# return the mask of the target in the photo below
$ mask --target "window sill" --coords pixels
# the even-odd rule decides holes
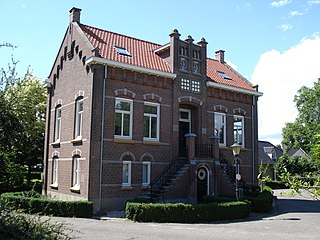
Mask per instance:
[[[119,138],[117,138],[115,137],[113,141],[117,143],[132,144],[136,143],[131,139]]]
[[[131,186],[122,186],[121,190],[126,191],[130,191],[135,189]]]
[[[71,192],[80,193],[80,186],[74,186],[69,189]]]
[[[150,145],[161,145],[161,143],[157,140],[143,140],[143,144]]]
[[[54,189],[58,189],[58,183],[54,183],[50,185],[50,188]]]
[[[76,144],[82,144],[82,137],[78,137],[72,140],[71,139],[71,143]]]
[[[50,144],[54,147],[60,147],[60,140],[58,141],[56,141]]]

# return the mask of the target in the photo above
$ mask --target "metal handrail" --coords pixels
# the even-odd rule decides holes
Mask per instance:
[[[225,172],[228,176],[232,182],[232,183],[236,183],[235,182],[236,173],[234,167],[227,159],[224,154],[220,151],[219,154],[219,159],[221,164],[225,164],[226,166]],[[240,182],[240,186],[244,188],[248,189],[250,188],[248,184],[241,178],[239,182]]]
[[[212,145],[214,144],[208,143],[199,143],[201,144],[196,144],[196,149],[195,147],[196,152],[195,153],[196,157],[213,158],[213,152],[212,150],[214,146]]]
[[[180,152],[178,156],[177,156],[171,161],[169,165],[164,168],[161,172],[152,182],[148,187],[148,190],[149,188],[151,194],[159,192],[164,185],[168,184],[169,181],[181,168],[184,165],[188,162],[187,153],[187,149],[183,150],[185,151]]]

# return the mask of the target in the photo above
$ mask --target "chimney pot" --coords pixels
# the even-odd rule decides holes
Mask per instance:
[[[73,7],[69,12],[70,12],[70,23],[73,22],[81,23],[80,22],[81,9]]]
[[[225,51],[223,50],[219,50],[215,52],[215,58],[221,63],[225,63],[224,56]]]

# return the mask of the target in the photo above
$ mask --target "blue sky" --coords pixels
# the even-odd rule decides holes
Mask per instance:
[[[169,34],[174,27],[179,30],[182,39],[190,35],[197,41],[204,36],[208,43],[208,57],[214,58],[214,51],[221,49],[226,50],[226,60],[253,83],[258,83],[264,95],[259,102],[259,111],[260,139],[269,140],[277,144],[281,142],[281,130],[285,122],[294,120],[296,113],[292,102],[293,96],[302,85],[310,86],[320,75],[320,0],[253,0],[249,1],[233,0],[200,0],[196,1],[164,0],[160,1],[144,0],[110,0],[106,1],[62,0],[48,1],[32,0],[0,0],[1,13],[0,17],[1,27],[0,44],[9,42],[18,47],[14,50],[6,47],[0,48],[0,67],[6,68],[12,54],[15,60],[19,60],[18,69],[18,75],[26,73],[29,64],[35,75],[45,80],[50,71],[68,24],[69,16],[69,10],[73,7],[82,8],[81,22],[90,25],[157,43],[164,44],[169,41]]]

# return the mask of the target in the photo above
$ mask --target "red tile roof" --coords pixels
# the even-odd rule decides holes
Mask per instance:
[[[161,46],[161,45],[137,39],[119,34],[103,30],[93,27],[81,24],[80,25],[82,30],[88,39],[94,47],[98,47],[100,50],[99,52],[101,56],[106,59],[120,62],[138,66],[170,73],[172,72],[171,67],[160,57],[153,51]],[[114,46],[122,47],[126,49],[131,55],[131,57],[118,54]]]
[[[101,50],[99,52],[102,57],[106,59],[151,69],[165,72],[172,73],[171,67],[160,57],[154,53],[154,50],[162,46],[161,45],[130,37],[116,33],[85,25],[79,24],[86,37],[95,48],[97,47]],[[244,89],[252,91],[256,91],[249,82],[229,66],[227,64],[223,64],[216,60],[208,58],[207,61],[207,74],[208,80],[216,83]],[[128,56],[120,55],[114,47],[116,46],[124,48],[132,55]],[[225,72],[231,79],[230,81],[220,76],[217,71]]]
[[[252,84],[233,69],[228,65],[226,63],[222,64],[217,60],[208,58],[207,61],[207,76],[209,81],[211,81],[215,82],[219,84],[228,85],[228,86],[240,88],[252,91],[256,91],[252,86]],[[223,72],[224,73],[228,75],[231,79],[231,80],[223,78],[217,71]]]

